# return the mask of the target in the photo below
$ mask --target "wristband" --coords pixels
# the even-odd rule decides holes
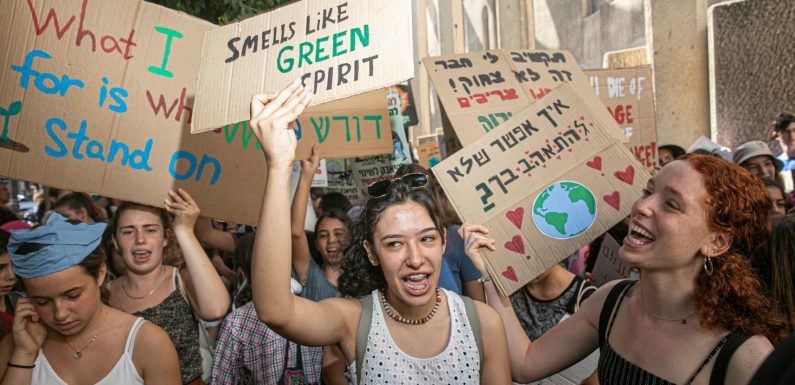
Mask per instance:
[[[24,369],[31,369],[35,368],[35,364],[29,365],[20,365],[9,362],[7,363],[7,367],[10,367]]]
[[[490,275],[489,274],[485,274],[476,280],[482,284],[488,281],[491,281],[492,279]]]

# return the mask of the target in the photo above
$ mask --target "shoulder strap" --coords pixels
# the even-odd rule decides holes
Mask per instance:
[[[475,340],[478,352],[481,365],[480,368],[482,374],[483,353],[483,349],[482,342],[480,322],[475,303],[471,298],[465,296],[461,296],[462,300],[463,300],[466,314],[468,320]]]
[[[626,287],[634,282],[630,280],[624,280],[614,286],[609,293],[603,305],[599,320],[599,344],[600,348],[603,348],[607,331],[609,321],[614,310],[614,308],[619,297]]]
[[[134,351],[135,342],[137,334],[140,328],[146,320],[142,317],[138,317],[134,322],[128,335],[127,340],[125,344],[125,350],[131,358]]]
[[[361,297],[361,310],[357,332],[356,339],[355,355],[356,363],[356,376],[360,384],[362,380],[362,370],[367,341],[371,326],[373,303],[373,298],[371,294]]]
[[[724,384],[729,363],[735,351],[751,336],[743,332],[732,332],[728,337],[725,343],[718,354],[711,374],[710,375],[710,385],[720,385]]]

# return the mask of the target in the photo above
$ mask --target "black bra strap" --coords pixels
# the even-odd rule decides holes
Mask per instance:
[[[636,281],[628,280],[624,280],[614,286],[609,293],[603,305],[599,321],[599,345],[602,349],[609,332],[608,324],[613,317],[614,309],[619,298],[624,291],[626,287],[633,284]]]
[[[710,385],[720,385],[724,384],[729,363],[735,351],[751,336],[743,332],[732,332],[728,337],[717,357],[710,377]]]

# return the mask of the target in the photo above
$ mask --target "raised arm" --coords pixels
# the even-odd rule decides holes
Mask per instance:
[[[200,216],[197,221],[195,227],[196,236],[201,242],[210,247],[228,253],[234,253],[237,245],[236,237],[229,232],[216,229],[211,226],[210,219],[202,216]]]
[[[598,347],[598,317],[608,288],[600,289],[571,317],[552,329],[532,344],[519,322],[509,298],[502,296],[496,288],[493,281],[489,280],[484,285],[487,303],[498,313],[502,320],[508,342],[508,349],[511,372],[514,381],[526,383],[544,378],[561,371],[584,358]],[[465,224],[459,230],[465,241],[466,253],[483,276],[488,275],[481,249],[486,248],[492,251],[496,251],[494,240],[486,237],[488,230],[481,225]]]
[[[312,181],[319,166],[318,144],[312,147],[312,154],[310,159],[301,161],[301,171],[299,180],[291,208],[291,228],[292,250],[292,266],[299,280],[303,285],[306,281],[309,263],[311,258],[309,246],[304,227],[309,196]]]
[[[278,94],[257,95],[252,98],[250,125],[264,151],[268,169],[265,191],[254,246],[252,261],[252,291],[255,308],[260,319],[284,337],[300,344],[310,346],[322,346],[334,344],[355,335],[356,321],[360,312],[360,306],[357,301],[334,298],[319,302],[310,301],[293,295],[290,291],[290,270],[292,250],[288,227],[284,225],[284,218],[289,218],[289,178],[297,144],[295,133],[287,125],[296,119],[310,101],[311,93],[303,88],[298,79]],[[343,349],[347,351],[346,357],[350,359],[351,349]]]
[[[215,320],[223,317],[230,305],[230,300],[222,281],[204,250],[201,246],[194,232],[194,227],[200,212],[199,207],[189,194],[181,188],[176,191],[168,191],[168,197],[165,201],[166,210],[175,215],[174,232],[185,260],[187,273],[184,273],[188,298],[198,317],[207,320]]]
[[[32,366],[47,335],[47,329],[29,298],[20,298],[17,303],[13,325],[13,332],[5,336],[0,345],[0,371],[3,375],[1,385],[11,385],[30,384],[32,379],[32,369],[19,366]],[[17,366],[12,368],[9,363]]]

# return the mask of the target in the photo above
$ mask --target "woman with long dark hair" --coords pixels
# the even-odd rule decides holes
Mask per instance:
[[[462,297],[436,287],[444,246],[444,231],[435,202],[424,188],[427,180],[416,174],[370,186],[369,197],[347,250],[339,287],[343,294],[353,298],[333,298],[315,302],[291,295],[289,290],[291,247],[288,227],[274,225],[289,216],[289,180],[297,139],[287,125],[296,119],[310,101],[312,95],[297,80],[277,95],[256,95],[252,100],[250,125],[262,145],[268,168],[266,188],[254,250],[252,287],[256,310],[260,318],[280,334],[297,343],[310,346],[338,345],[341,350],[355,383],[371,384],[400,379],[420,383],[510,384],[504,337],[499,317],[484,304],[473,304],[471,312]],[[474,319],[479,323],[482,338],[476,337]]]

